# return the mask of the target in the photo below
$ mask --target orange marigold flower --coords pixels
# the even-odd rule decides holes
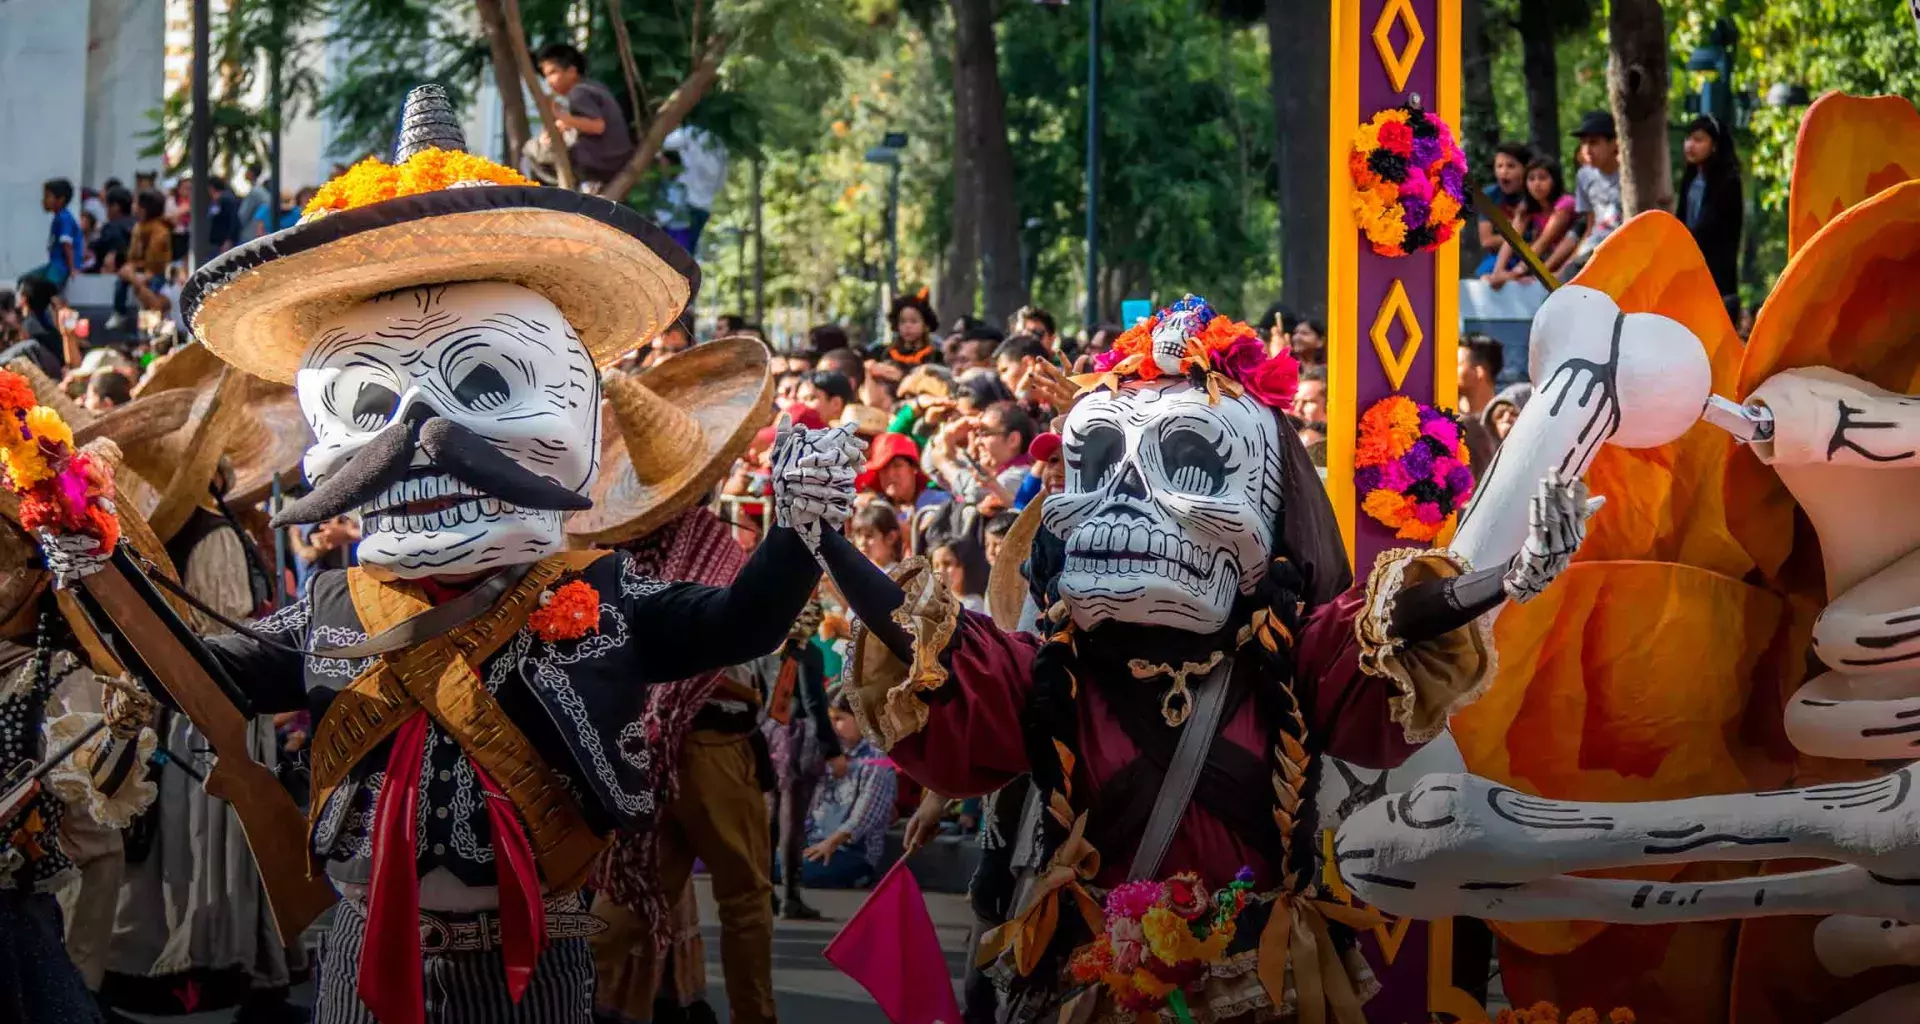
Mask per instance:
[[[1411,501],[1402,494],[1381,488],[1369,492],[1363,500],[1363,511],[1384,523],[1391,524],[1400,522],[1410,517],[1406,507]]]
[[[120,527],[116,515],[99,504],[90,504],[87,511],[87,525],[84,532],[100,541],[98,550],[109,552],[117,545],[120,535]]]
[[[1635,1014],[1631,1009],[1624,1007],[1617,1007],[1611,1011],[1608,1017],[1609,1024],[1635,1024],[1637,1019]]]
[[[1597,1012],[1591,1008],[1581,1008],[1568,1015],[1564,1024],[1599,1024],[1599,1017]]]
[[[31,386],[25,377],[11,371],[0,371],[0,412],[9,413],[24,412],[38,403]]]
[[[548,642],[578,639],[586,634],[599,632],[600,597],[596,589],[583,580],[575,580],[558,588],[543,598],[543,606],[528,616],[528,624],[539,638]]]
[[[375,156],[364,159],[341,175],[323,185],[302,212],[309,217],[328,212],[354,209],[393,198],[443,190],[461,182],[480,181],[506,185],[531,185],[536,183],[512,169],[475,155],[457,151],[429,149],[398,165],[389,165]]]
[[[1529,1008],[1531,1024],[1559,1024],[1560,1011],[1556,1005],[1550,1002],[1542,1000],[1537,1002]]]

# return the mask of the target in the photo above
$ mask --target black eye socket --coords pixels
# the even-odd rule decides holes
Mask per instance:
[[[362,383],[354,401],[352,420],[357,429],[369,431],[378,429],[390,421],[397,407],[399,395],[381,384],[369,381]]]
[[[1077,455],[1076,467],[1082,490],[1094,490],[1102,486],[1123,458],[1125,450],[1125,438],[1123,433],[1115,427],[1098,424],[1081,435],[1077,452],[1069,452],[1070,456]]]
[[[1226,460],[1222,452],[1206,437],[1191,429],[1175,429],[1162,436],[1159,443],[1161,461],[1174,490],[1186,494],[1218,495],[1225,490]]]
[[[471,371],[459,382],[454,391],[455,397],[468,409],[478,412],[492,411],[506,405],[511,395],[511,390],[502,375],[489,364],[482,363]]]

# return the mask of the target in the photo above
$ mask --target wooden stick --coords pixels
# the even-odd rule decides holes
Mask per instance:
[[[1540,257],[1521,236],[1501,210],[1479,188],[1473,188],[1471,192],[1476,210],[1490,221],[1495,229],[1533,271],[1549,292],[1557,289],[1561,283],[1547,267]]]
[[[621,0],[606,0],[610,22],[612,26],[633,113],[633,124],[635,128],[647,122],[647,112],[642,102],[637,64],[632,51],[630,36],[623,15]]]

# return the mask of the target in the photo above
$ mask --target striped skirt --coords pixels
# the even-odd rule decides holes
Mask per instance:
[[[591,1024],[596,968],[585,938],[552,940],[538,961],[533,978],[518,1005],[509,999],[500,951],[432,953],[423,957],[426,1021],[430,1024]],[[356,992],[358,963],[366,924],[365,909],[352,900],[342,900],[321,946],[313,1024],[377,1024],[376,1020]]]

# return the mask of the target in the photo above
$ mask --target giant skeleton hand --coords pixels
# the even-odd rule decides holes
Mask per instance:
[[[777,424],[771,462],[774,511],[778,525],[790,527],[797,531],[818,559],[820,550],[821,523],[836,531],[852,514],[855,478],[864,462],[866,443],[854,435],[850,427],[841,426],[823,430],[811,430],[797,426],[783,413]]]
[[[43,527],[38,533],[45,559],[59,589],[69,589],[82,579],[100,571],[110,559],[112,552],[108,549],[103,549],[96,538],[82,534],[62,534]]]
[[[1585,538],[1587,522],[1605,502],[1605,497],[1591,497],[1583,480],[1563,482],[1557,469],[1549,469],[1530,500],[1528,534],[1520,552],[1512,560],[1503,581],[1504,590],[1514,602],[1525,603],[1540,593],[1565,569]]]

